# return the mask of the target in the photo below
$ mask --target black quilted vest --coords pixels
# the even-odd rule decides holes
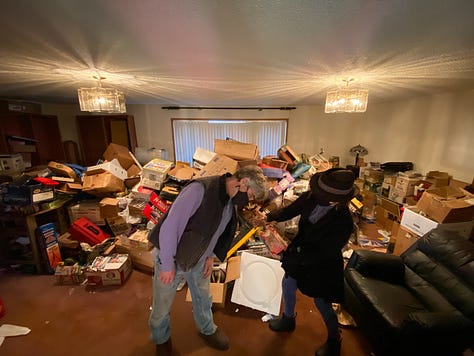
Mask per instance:
[[[198,182],[204,185],[205,191],[201,204],[193,216],[189,219],[182,236],[178,244],[175,259],[176,263],[182,270],[186,271],[195,266],[206,250],[221,220],[224,208],[229,198],[226,192],[226,179],[229,175],[196,178],[193,182]],[[231,218],[224,231],[219,237],[213,252],[223,262],[229,249],[235,233],[237,220],[234,208]],[[161,226],[167,216],[167,212],[150,232],[148,236],[149,241],[159,248],[159,233]]]

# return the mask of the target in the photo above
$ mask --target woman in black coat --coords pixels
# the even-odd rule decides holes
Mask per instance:
[[[282,281],[284,311],[281,318],[270,321],[269,326],[274,331],[293,331],[295,327],[295,316],[296,290],[299,289],[303,294],[312,297],[325,322],[328,332],[328,340],[321,348],[317,350],[316,355],[339,355],[341,341],[338,328],[337,316],[332,307],[332,303],[341,303],[344,295],[343,284],[343,263],[342,248],[347,242],[353,230],[353,221],[348,206],[349,201],[357,194],[357,189],[354,185],[355,176],[352,171],[340,168],[334,168],[327,171],[313,175],[310,181],[310,191],[303,193],[293,204],[268,214],[267,221],[285,221],[299,215],[298,233],[282,256],[282,267],[285,271],[285,275]]]

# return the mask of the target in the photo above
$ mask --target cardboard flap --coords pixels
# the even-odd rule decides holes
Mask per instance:
[[[459,188],[454,187],[450,186],[442,186],[444,187],[440,187],[429,189],[425,192],[427,192],[435,196],[435,198],[441,200],[441,199],[445,200],[454,199],[460,198],[466,196],[466,193],[464,192]]]
[[[399,222],[400,220],[400,206],[399,204],[388,199],[386,199],[380,196],[376,196],[379,200],[381,206],[391,214],[396,217]]]
[[[227,264],[225,283],[235,280],[239,278],[240,278],[240,256],[235,256],[228,259]]]

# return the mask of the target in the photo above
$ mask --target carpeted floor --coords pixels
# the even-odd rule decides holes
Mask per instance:
[[[30,328],[31,332],[25,336],[6,337],[0,348],[0,355],[70,356],[81,355],[147,356],[155,354],[154,346],[150,340],[147,322],[152,295],[151,275],[134,269],[123,286],[89,290],[83,285],[56,285],[54,275],[32,275],[10,272],[0,274],[0,297],[5,305],[6,315],[0,320],[0,324],[11,324]],[[316,311],[311,299],[299,294],[297,304],[297,327],[293,333],[274,333],[260,319],[265,313],[241,306],[227,301],[225,307],[216,307],[214,314],[215,323],[230,337],[231,347],[227,352],[207,348],[198,335],[192,316],[192,304],[185,301],[186,287],[178,292],[172,310],[172,342],[177,355],[273,355],[312,355],[325,339],[325,332],[320,315]],[[357,329],[343,329],[342,356],[365,356],[370,354],[370,347]]]

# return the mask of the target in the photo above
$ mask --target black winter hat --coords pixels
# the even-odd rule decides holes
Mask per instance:
[[[354,184],[355,176],[353,171],[342,168],[333,168],[323,172],[314,174],[310,180],[310,189],[318,201],[323,202],[344,202],[348,201],[358,194],[358,188]]]

